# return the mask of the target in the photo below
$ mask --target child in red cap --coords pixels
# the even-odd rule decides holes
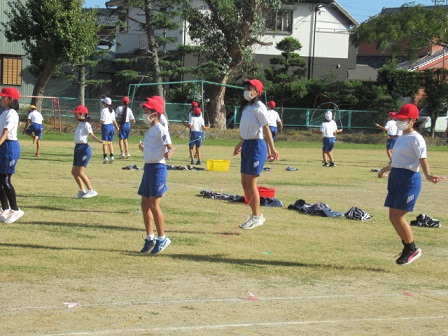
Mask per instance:
[[[19,107],[20,92],[16,89],[11,87],[6,87],[1,90],[1,106],[3,110],[0,115],[0,197],[2,209],[0,213],[0,222],[8,223],[13,223],[23,216],[24,212],[18,207],[17,203],[15,190],[11,182],[11,176],[15,173],[15,169],[21,153],[20,147],[17,136],[17,131],[19,123],[19,117],[16,111]]]
[[[84,106],[79,104],[73,111],[75,118],[79,123],[75,131],[74,138],[75,147],[74,150],[74,157],[72,169],[72,174],[80,190],[74,198],[89,198],[97,196],[98,194],[93,188],[88,177],[85,173],[85,170],[92,154],[91,148],[88,143],[89,136],[97,142],[99,143],[103,143],[103,141],[93,134],[92,127],[90,123],[89,124],[88,109]]]
[[[412,212],[421,190],[422,180],[418,167],[421,167],[426,179],[434,184],[442,180],[437,176],[431,175],[429,164],[427,160],[426,144],[424,139],[417,131],[419,120],[419,112],[417,106],[410,104],[405,104],[395,116],[397,123],[397,128],[403,132],[401,136],[397,138],[392,155],[392,162],[387,166],[381,169],[378,173],[379,178],[384,177],[386,172],[390,171],[388,181],[388,192],[384,205],[389,208],[389,219],[398,235],[401,239],[404,247],[400,256],[395,262],[399,265],[406,265],[413,262],[421,256],[421,249],[415,245],[413,234],[410,224],[406,221],[405,216],[408,212]]]
[[[267,114],[268,118],[269,128],[271,132],[272,138],[275,143],[276,140],[277,132],[282,130],[283,126],[282,122],[278,113],[275,109],[276,105],[275,101],[272,100],[267,102],[267,108],[268,106]],[[275,158],[269,151],[269,146],[268,148],[268,154],[267,161],[272,162],[276,159]]]
[[[143,152],[143,156],[145,164],[144,169],[144,173],[137,193],[141,196],[141,207],[147,236],[140,253],[149,253],[156,254],[163,251],[166,247],[170,245],[171,241],[165,234],[164,217],[160,207],[161,198],[168,189],[166,184],[167,178],[167,171],[165,160],[171,158],[173,149],[170,136],[167,128],[160,123],[160,119],[164,111],[164,103],[162,97],[151,97],[142,105],[143,109],[143,121],[150,127],[145,136],[144,142],[139,144],[139,149]],[[154,233],[154,223],[156,227],[158,236],[156,240]]]
[[[278,157],[278,153],[275,148],[271,133],[269,129],[266,106],[261,101],[261,97],[263,90],[263,84],[257,79],[246,80],[244,84],[245,89],[244,94],[245,101],[241,109],[242,111],[239,129],[242,140],[234,147],[233,155],[237,155],[241,152],[241,165],[240,169],[241,175],[241,182],[243,187],[244,193],[249,201],[248,203],[251,208],[252,212],[247,221],[239,226],[242,229],[252,229],[263,224],[265,219],[260,210],[260,197],[257,185],[258,178],[261,173],[267,157],[267,146],[269,147],[269,151],[274,157]],[[265,136],[266,142],[263,139]]]

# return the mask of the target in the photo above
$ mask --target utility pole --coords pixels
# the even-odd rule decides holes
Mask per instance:
[[[432,0],[435,6],[440,5],[447,5],[448,1],[448,0]]]

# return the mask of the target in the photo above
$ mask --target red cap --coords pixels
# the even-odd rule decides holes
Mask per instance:
[[[126,96],[122,98],[122,102],[125,104],[129,104],[130,100],[131,99],[127,96]]]
[[[273,109],[277,106],[276,105],[275,101],[274,101],[270,100],[272,101],[267,102],[268,108],[269,106],[272,110]]]
[[[89,113],[87,107],[86,107],[82,105],[78,105],[73,111],[73,113],[83,114],[87,114]]]
[[[256,79],[246,79],[244,83],[244,84],[248,83],[255,87],[257,89],[258,93],[258,95],[261,95],[263,91],[263,86],[262,82]]]
[[[416,105],[412,104],[406,104],[402,106],[399,111],[395,116],[396,119],[418,119],[419,117],[419,111]]]
[[[394,112],[390,112],[389,111],[388,116],[393,117],[397,116],[396,115],[396,113]]]
[[[160,114],[163,114],[163,98],[159,96],[154,96],[146,99],[148,100],[140,106],[142,106],[155,111]]]
[[[191,103],[192,108],[193,107],[198,107],[199,106],[198,102],[194,101]]]
[[[196,107],[195,109],[194,107],[193,114],[198,115],[200,115],[202,112],[200,108]]]
[[[0,96],[3,96],[18,100],[20,99],[20,93],[16,88],[10,87],[6,87],[1,90]]]

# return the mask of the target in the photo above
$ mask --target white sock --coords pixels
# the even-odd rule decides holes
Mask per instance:
[[[146,239],[149,240],[154,240],[155,236],[154,234],[149,234],[151,235],[148,235]]]
[[[165,239],[166,237],[164,234],[163,236],[159,236],[157,239],[161,241]]]

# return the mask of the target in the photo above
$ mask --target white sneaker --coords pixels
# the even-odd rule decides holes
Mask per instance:
[[[104,163],[102,164],[107,164],[109,161],[107,157],[105,157],[102,162]]]
[[[264,216],[261,213],[260,215],[257,219],[257,217],[252,215],[250,216],[249,217],[247,221],[239,226],[242,229],[252,229],[258,226],[264,225],[263,224],[265,220]]]
[[[5,209],[7,210],[2,210],[0,213],[0,222],[3,222],[9,217],[11,213],[11,209]]]
[[[3,222],[7,224],[13,223],[23,216],[24,214],[24,212],[20,209],[16,211],[12,210],[11,209],[9,217]]]
[[[85,195],[86,191],[84,190],[80,190],[75,197],[76,199],[80,199],[81,198]]]
[[[96,196],[99,194],[94,190],[87,190],[83,196],[81,197],[84,198],[91,198]]]
[[[132,156],[128,153],[126,154],[125,155],[125,159],[128,159]]]
[[[126,157],[126,155],[122,153],[119,155],[119,159],[125,159]]]
[[[109,163],[112,164],[114,161],[114,156],[111,156],[109,159]]]

